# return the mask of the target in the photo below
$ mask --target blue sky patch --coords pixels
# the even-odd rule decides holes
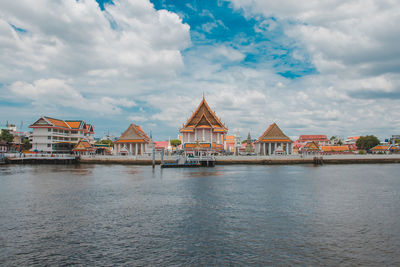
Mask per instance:
[[[242,11],[234,10],[228,2],[224,1],[197,1],[151,0],[156,9],[166,9],[176,13],[182,18],[183,22],[191,26],[191,37],[194,47],[189,48],[189,50],[195,49],[199,46],[208,45],[214,46],[221,45],[226,45],[236,49],[245,55],[244,60],[235,64],[257,68],[258,64],[264,64],[271,61],[276,73],[286,78],[292,79],[303,76],[316,73],[316,69],[312,64],[308,55],[292,40],[284,34],[283,28],[279,21],[273,17],[268,18],[260,17],[246,19]],[[294,51],[300,52],[304,56],[302,60],[296,59],[293,55]],[[185,50],[183,54],[185,57]]]

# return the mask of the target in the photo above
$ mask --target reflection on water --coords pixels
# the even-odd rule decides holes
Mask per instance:
[[[177,169],[153,169],[149,166],[103,165],[36,165],[0,166],[0,264],[13,266],[40,265],[214,265],[324,265],[400,266],[400,191],[399,164],[387,165],[344,165],[315,167],[303,166],[217,166],[213,168]]]

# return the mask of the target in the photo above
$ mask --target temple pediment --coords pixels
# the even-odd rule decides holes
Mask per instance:
[[[272,123],[268,128],[258,139],[257,142],[291,142],[290,138],[284,134],[280,128],[278,127],[276,123]]]
[[[207,103],[204,97],[203,98],[200,104],[189,119],[187,121],[184,125],[181,130],[181,132],[188,131],[190,131],[190,129],[197,128],[205,128],[203,127],[218,128],[223,129],[223,131],[227,131],[227,128],[225,126],[211,109]]]

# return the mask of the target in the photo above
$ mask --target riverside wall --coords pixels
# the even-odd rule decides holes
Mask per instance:
[[[250,164],[269,165],[280,165],[303,164],[315,164],[316,162],[314,156],[307,156],[303,157],[296,155],[292,155],[288,156],[216,156],[216,165]],[[318,164],[362,164],[385,163],[400,163],[400,154],[394,155],[330,155],[318,156]],[[146,156],[142,157],[128,156],[82,156],[79,163],[90,164],[120,164],[143,165],[152,165],[152,158]],[[175,162],[177,157],[166,156],[164,158],[164,162]],[[161,163],[160,157],[156,157],[156,163],[157,165]]]

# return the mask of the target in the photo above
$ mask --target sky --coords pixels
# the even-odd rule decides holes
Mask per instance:
[[[97,138],[109,133],[118,136],[132,123],[140,125],[157,140],[176,138],[182,125],[189,118],[200,102],[204,93],[208,103],[233,134],[239,131],[244,139],[249,131],[253,137],[258,137],[271,123],[276,122],[285,133],[294,139],[301,134],[324,134],[344,137],[373,134],[383,139],[400,132],[400,2],[395,0],[332,0],[328,1],[262,0],[63,0],[21,0],[0,2],[0,126],[8,122],[23,126],[23,131],[41,115],[63,119],[81,119],[94,125]]]

